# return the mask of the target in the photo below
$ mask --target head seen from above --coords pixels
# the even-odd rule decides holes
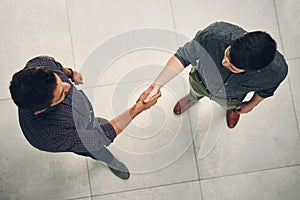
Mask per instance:
[[[58,75],[44,67],[38,66],[40,67],[27,68],[20,71],[14,74],[9,88],[12,98],[14,102],[18,107],[23,109],[30,110],[36,114],[38,114],[46,110],[47,108],[55,106],[63,101],[71,86],[71,85],[67,83],[62,81]]]
[[[240,73],[248,71],[258,71],[269,65],[273,61],[276,51],[277,45],[274,39],[270,35],[265,32],[259,31],[256,31],[247,33],[233,41],[226,49],[224,53],[224,57],[222,61],[223,66],[229,70],[234,73]]]

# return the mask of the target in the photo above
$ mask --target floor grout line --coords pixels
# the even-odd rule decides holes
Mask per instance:
[[[300,57],[297,57],[293,58],[288,58],[285,60],[296,60],[300,59]]]
[[[91,196],[81,196],[83,197],[79,197],[71,198],[70,199],[68,198],[64,200],[81,200],[87,198],[91,198]]]
[[[202,200],[204,200],[202,189],[200,178],[201,178],[199,170],[200,170],[198,163],[197,155],[196,151],[195,142],[192,129],[190,114],[188,115],[189,117],[191,131],[191,135],[193,136],[191,136],[193,140],[193,149],[195,158],[196,166],[197,173],[199,182],[199,186],[201,197]],[[195,139],[196,137],[197,133],[196,135],[195,133]]]
[[[173,25],[173,29],[175,30],[175,35],[177,46],[179,46],[179,43],[177,33],[177,29],[175,21],[174,8],[173,10],[172,0],[169,0],[171,12]]]
[[[296,108],[293,92],[292,88],[291,84],[292,86],[291,82],[290,77],[287,77],[290,90],[292,103],[293,105],[294,117],[296,121],[297,131],[298,129],[298,135],[300,139],[300,127],[298,123],[299,120],[298,117],[296,110]]]
[[[283,55],[285,51],[284,45],[282,39],[282,35],[279,22],[279,18],[277,13],[277,9],[275,0],[273,0],[273,5],[275,12],[275,16],[278,29],[280,41],[280,43],[282,47]]]
[[[152,79],[140,79],[136,80],[128,81],[113,83],[103,84],[99,85],[91,86],[86,87],[82,86],[82,89],[88,89],[98,87],[112,86],[122,84],[126,84],[138,82],[145,81],[150,81],[150,82],[154,80]]]
[[[290,91],[291,95],[291,98],[293,106],[294,116],[296,120],[296,122],[298,133],[299,138],[300,136],[300,127],[298,123],[299,120],[297,115],[295,102],[293,93],[292,89],[291,85],[292,86],[291,82],[289,77],[287,77]],[[275,0],[273,0],[273,4],[275,11],[275,15],[278,28],[280,40],[283,51],[283,54],[285,54],[285,50],[282,38],[282,35],[280,27],[278,14],[277,9],[276,3]]]
[[[0,100],[1,101],[12,100],[12,98],[3,98],[1,99]]]
[[[124,193],[130,192],[139,191],[147,189],[152,189],[168,186],[178,185],[183,184],[196,182],[200,182],[200,181],[196,179],[196,180],[183,181],[174,183],[164,184],[154,186],[150,186],[141,188],[137,188],[133,189],[125,190],[114,192],[105,193],[97,195],[92,195],[92,197],[97,197],[110,195]]]
[[[73,38],[71,28],[70,20],[70,16],[69,9],[68,0],[65,0],[66,7],[66,11],[68,24],[69,33],[71,45],[72,57],[72,61],[75,69],[77,69],[75,60],[74,51]]]
[[[195,133],[193,134],[192,124],[191,119],[190,113],[188,110],[188,115],[191,133],[190,133],[192,138],[192,142],[194,155],[196,164],[196,168],[199,182],[199,187],[202,200],[204,200],[202,189],[201,183],[200,179],[201,179],[200,173],[199,169],[200,170],[197,157],[196,147],[195,142],[195,138],[197,137],[197,133]]]
[[[92,198],[93,200],[92,195],[92,188],[90,174],[88,162],[87,158],[85,158],[86,162],[87,172],[89,185],[90,193],[91,200]]]
[[[257,173],[262,172],[272,171],[282,169],[296,167],[300,167],[300,164],[296,164],[294,165],[290,165],[279,167],[270,168],[259,170],[257,170],[245,172],[233,174],[231,174],[220,176],[205,178],[200,179],[200,182],[203,181],[207,180],[223,178],[230,177],[238,176],[240,175],[253,174]]]

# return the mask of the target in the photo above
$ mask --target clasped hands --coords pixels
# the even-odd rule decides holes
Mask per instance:
[[[154,85],[153,84],[145,90],[140,96],[136,102],[136,104],[134,105],[138,111],[139,112],[141,112],[148,109],[152,106],[156,104],[159,97],[161,97],[161,93],[159,89]]]

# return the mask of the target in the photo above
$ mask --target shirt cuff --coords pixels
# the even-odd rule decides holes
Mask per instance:
[[[114,138],[116,138],[117,135],[114,129],[110,123],[103,123],[105,124],[100,124],[100,125],[103,130],[106,137],[112,142],[113,142]]]

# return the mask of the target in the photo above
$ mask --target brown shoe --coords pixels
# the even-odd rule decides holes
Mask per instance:
[[[240,117],[240,114],[234,110],[228,110],[226,113],[227,122],[227,126],[230,128],[234,128],[238,122]]]
[[[178,115],[184,112],[198,101],[194,100],[192,100],[189,95],[186,95],[186,96],[179,100],[174,107],[173,112],[177,115]]]

